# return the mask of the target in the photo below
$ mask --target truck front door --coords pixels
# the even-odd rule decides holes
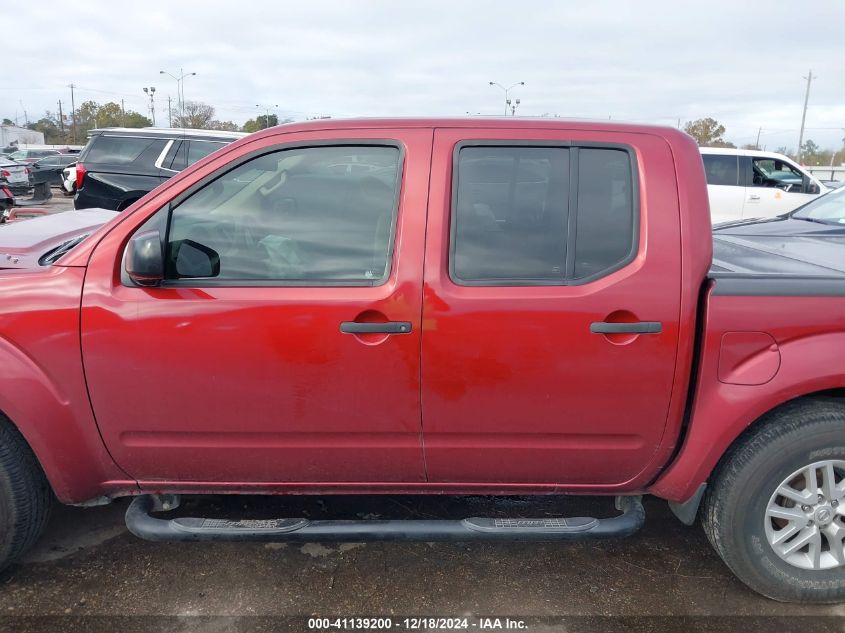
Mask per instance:
[[[105,443],[118,465],[146,486],[152,481],[198,482],[200,488],[241,483],[264,486],[287,482],[419,482],[425,479],[420,436],[419,337],[425,210],[431,147],[431,130],[355,129],[338,139],[314,132],[265,137],[212,161],[205,170],[173,183],[178,193],[153,199],[100,242],[88,266],[82,306],[82,352],[92,405]],[[139,287],[128,280],[120,258],[128,238],[146,231],[159,231],[165,248],[166,278],[156,287]]]

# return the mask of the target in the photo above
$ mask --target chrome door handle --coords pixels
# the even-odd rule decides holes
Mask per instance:
[[[752,201],[758,201],[760,200],[760,196],[756,194],[753,194],[749,195],[749,200]]]

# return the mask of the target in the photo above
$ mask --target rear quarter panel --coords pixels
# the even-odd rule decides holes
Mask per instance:
[[[711,286],[707,304],[705,328],[695,394],[686,438],[677,458],[649,490],[652,494],[675,501],[687,500],[708,477],[724,453],[739,435],[765,413],[794,398],[826,390],[845,387],[845,296],[736,296],[718,294],[718,279]],[[748,333],[768,333],[776,346],[759,347],[745,362],[744,376],[736,380],[726,379],[724,361],[720,372],[720,357],[738,358],[737,350],[727,348],[736,341],[749,340]],[[745,333],[745,336],[725,336],[729,333]],[[762,384],[731,384],[727,381]],[[762,358],[777,353],[780,358]]]

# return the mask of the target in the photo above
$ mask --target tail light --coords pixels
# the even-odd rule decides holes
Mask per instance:
[[[32,171],[30,167],[26,167],[25,169],[25,173],[28,175],[31,174]]]
[[[7,178],[11,176],[11,173],[7,170],[3,169],[5,170],[0,171],[0,176],[5,177]]]
[[[7,186],[2,186],[4,187],[0,187],[0,191],[8,198],[13,198],[13,195],[11,191]]]
[[[78,190],[82,188],[83,183],[87,170],[83,164],[78,162],[76,166],[76,189]]]

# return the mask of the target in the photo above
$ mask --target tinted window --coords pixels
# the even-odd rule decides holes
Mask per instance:
[[[399,149],[383,146],[295,148],[272,153],[251,160],[228,172],[202,188],[174,209],[171,219],[168,250],[168,278],[175,279],[193,277],[203,249],[211,249],[219,255],[220,271],[216,279],[227,281],[249,280],[323,284],[335,282],[356,285],[373,285],[387,278],[396,210],[399,157]],[[336,166],[350,161],[363,169],[337,171]]]
[[[738,156],[722,155],[704,154],[702,157],[708,185],[738,185],[738,165],[739,163]]]
[[[187,156],[187,164],[190,165],[198,161],[213,152],[219,149],[225,145],[224,143],[210,142],[208,141],[190,140]]]
[[[92,139],[90,147],[85,157],[85,162],[121,164],[134,162],[145,150],[159,144],[163,145],[164,141],[159,139],[132,137],[120,137],[99,135]]]
[[[474,282],[562,282],[564,275],[566,242],[564,238],[568,205],[569,150],[563,148],[499,147],[465,147],[459,152],[453,231],[454,236],[452,270],[456,280]]]
[[[173,170],[180,171],[187,166],[186,159],[188,142],[175,140],[163,164]]]
[[[596,274],[620,264],[632,254],[634,234],[634,206],[631,162],[627,152],[613,149],[522,147],[467,147],[460,150],[458,158],[452,227],[451,274],[456,281],[473,284],[506,285],[562,284]],[[577,183],[571,182],[570,162],[577,163]],[[575,184],[577,188],[573,209],[569,201]],[[570,225],[576,229],[570,236]]]
[[[575,243],[574,278],[581,279],[611,268],[627,259],[633,250],[634,220],[632,173],[629,154],[623,150],[580,148],[579,154],[576,234]]]

